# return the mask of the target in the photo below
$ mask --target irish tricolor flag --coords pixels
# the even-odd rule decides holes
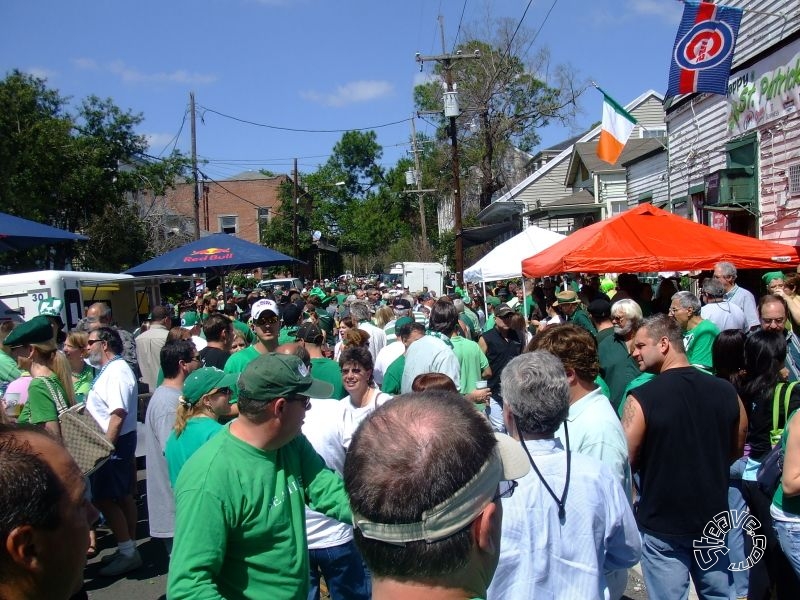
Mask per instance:
[[[598,88],[604,97],[602,124],[602,128],[597,148],[597,156],[602,160],[611,164],[616,163],[636,123],[636,119],[619,104],[604,92]]]

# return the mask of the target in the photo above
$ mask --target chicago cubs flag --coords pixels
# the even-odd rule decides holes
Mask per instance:
[[[637,122],[635,118],[601,89],[597,88],[603,94],[604,99],[601,132],[596,152],[599,159],[612,164],[617,162],[632,131]]]
[[[668,85],[667,97],[683,94],[703,92],[726,95],[731,63],[742,14],[741,9],[705,2],[698,3],[687,0],[674,45]]]

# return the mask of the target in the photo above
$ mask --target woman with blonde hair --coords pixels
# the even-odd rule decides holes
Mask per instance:
[[[387,305],[385,305],[378,308],[375,314],[374,321],[377,326],[381,328],[385,327],[386,324],[395,319],[394,311],[392,307]]]
[[[169,472],[170,484],[174,487],[181,469],[185,463],[205,442],[218,433],[222,426],[219,422],[220,418],[230,415],[233,393],[238,380],[239,373],[228,373],[213,367],[206,367],[195,370],[186,378],[176,415],[175,426],[166,443],[165,455]]]
[[[61,431],[58,416],[59,406],[71,406],[74,402],[74,393],[70,366],[65,355],[57,350],[49,320],[44,316],[38,316],[15,328],[5,340],[5,344],[10,348],[20,367],[30,372],[32,378],[28,390],[28,398],[19,415],[18,422],[41,425],[52,435],[60,439]]]
[[[95,372],[93,368],[84,361],[86,355],[88,350],[88,334],[77,330],[73,330],[68,334],[63,347],[63,350],[69,364],[72,377],[72,382],[76,401],[79,402],[83,401],[91,388]]]
[[[244,349],[247,348],[248,344],[246,339],[244,333],[238,329],[234,328],[233,331],[233,339],[231,345],[230,353],[231,355]]]

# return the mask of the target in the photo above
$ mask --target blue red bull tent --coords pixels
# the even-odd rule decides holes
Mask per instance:
[[[189,274],[202,272],[222,274],[234,269],[244,269],[301,262],[289,256],[263,246],[240,239],[228,234],[221,233],[207,236],[187,244],[130,269],[125,273],[133,275]]]

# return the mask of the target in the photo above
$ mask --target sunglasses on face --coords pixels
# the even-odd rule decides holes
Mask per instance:
[[[255,321],[256,325],[262,328],[269,325],[273,325],[279,322],[279,318],[276,316],[269,317],[261,317]]]

